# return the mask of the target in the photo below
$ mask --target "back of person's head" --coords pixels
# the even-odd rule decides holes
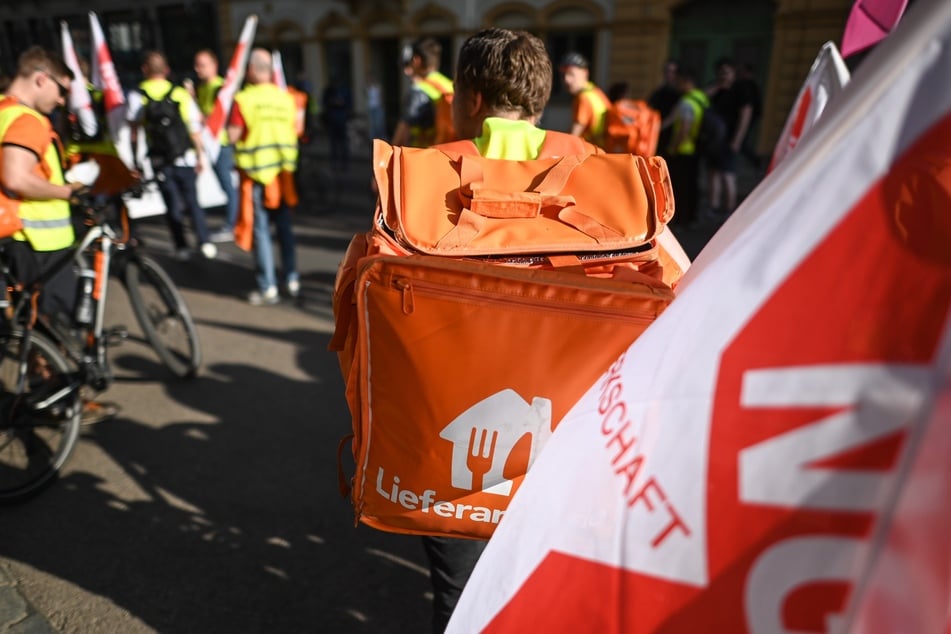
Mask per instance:
[[[169,67],[165,55],[159,51],[155,50],[150,50],[145,53],[143,57],[143,74],[147,77],[163,77],[167,75],[169,71]]]
[[[442,52],[442,45],[435,39],[431,37],[424,37],[414,41],[410,48],[412,56],[417,56],[421,59],[424,66],[428,71],[438,69],[440,65]],[[404,59],[404,65],[408,64],[411,60]]]
[[[551,61],[541,40],[528,32],[496,28],[488,28],[468,38],[460,49],[455,80],[456,92],[471,91],[480,93],[488,110],[496,112],[521,111],[521,118],[538,117],[550,98],[552,79]]]
[[[606,95],[612,103],[630,97],[630,87],[627,82],[621,81],[612,84],[607,90]]]
[[[250,52],[248,63],[248,80],[253,83],[264,83],[271,80],[272,68],[272,61],[270,52],[262,48],[255,48]]]
[[[35,72],[46,72],[56,76],[74,78],[73,74],[59,55],[40,46],[31,46],[20,54],[17,64],[17,77],[28,78]]]

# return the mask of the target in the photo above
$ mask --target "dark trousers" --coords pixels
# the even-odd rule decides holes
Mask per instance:
[[[187,247],[187,243],[184,231],[184,214],[186,210],[190,213],[194,229],[197,235],[199,245],[210,241],[204,210],[200,207],[197,197],[197,176],[193,167],[171,165],[161,167],[157,173],[160,191],[167,209],[166,220],[176,249]]]
[[[671,225],[685,227],[696,219],[699,200],[699,157],[695,155],[676,154],[671,156],[667,160],[675,202],[675,214]]]
[[[11,272],[17,280],[28,286],[42,275],[72,254],[72,248],[43,252],[34,251],[29,243],[21,241],[11,241],[5,244],[4,249],[10,263]],[[72,323],[77,289],[78,279],[72,264],[68,264],[43,284],[39,298],[38,309],[40,314],[52,317],[59,315],[63,317],[67,323]]]
[[[442,634],[445,629],[467,581],[486,545],[486,541],[430,536],[423,536],[423,544],[429,561],[431,581],[434,594],[432,629],[434,634]]]

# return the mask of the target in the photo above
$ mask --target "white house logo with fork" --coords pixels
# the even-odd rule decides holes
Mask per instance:
[[[451,485],[456,488],[507,496],[511,495],[512,482],[503,477],[503,468],[514,446],[526,434],[531,434],[532,439],[528,463],[529,468],[551,434],[551,400],[535,396],[530,404],[512,389],[505,389],[472,406],[456,418],[440,432],[440,437],[453,443]]]

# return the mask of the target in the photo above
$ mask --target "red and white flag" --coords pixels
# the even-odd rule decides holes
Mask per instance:
[[[129,128],[125,120],[126,99],[121,85],[101,26],[97,16],[94,12],[90,11],[89,16],[93,47],[91,64],[92,83],[98,88],[102,90],[108,128],[113,142],[118,143],[122,134]]]
[[[831,99],[840,92],[849,81],[850,74],[834,43],[826,42],[815,59],[804,83],[800,90],[775,147],[769,168],[769,172],[792,151],[811,130]]]
[[[273,80],[276,85],[283,90],[287,90],[287,82],[283,67],[281,53],[277,49],[272,52],[272,60]]]
[[[250,15],[245,21],[222,86],[218,92],[213,110],[205,120],[201,133],[201,139],[210,163],[214,163],[217,159],[220,149],[220,141],[221,133],[226,124],[226,118],[232,107],[234,96],[243,80],[247,62],[253,42],[257,21],[257,15]]]
[[[98,132],[98,124],[92,106],[92,100],[88,89],[86,77],[81,70],[69,28],[65,21],[61,21],[61,42],[64,61],[74,76],[70,86],[70,92],[67,106],[70,111],[74,113],[81,128],[86,135],[93,136]]]
[[[951,187],[951,2],[918,0],[895,32],[870,54],[800,148],[763,181],[702,251],[678,288],[678,298],[566,415],[522,484],[471,577],[451,621],[449,632],[946,632],[951,598],[949,507],[951,478]]]

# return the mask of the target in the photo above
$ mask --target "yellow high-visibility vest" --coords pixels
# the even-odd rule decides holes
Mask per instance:
[[[298,143],[295,128],[296,104],[291,96],[273,83],[249,85],[234,97],[245,123],[246,135],[235,143],[235,153],[236,165],[252,179],[265,185],[273,181],[281,171],[296,171],[298,155]]]
[[[0,202],[15,208],[23,224],[23,229],[12,236],[15,240],[28,241],[35,251],[53,251],[66,248],[73,244],[75,237],[70,217],[70,207],[68,201],[59,199],[41,200],[23,200],[4,190],[0,190]],[[22,116],[34,116],[43,123],[49,134],[49,138],[41,160],[40,169],[44,177],[52,183],[58,185],[65,184],[59,140],[48,119],[38,112],[11,99],[0,104],[0,143],[15,120]]]

